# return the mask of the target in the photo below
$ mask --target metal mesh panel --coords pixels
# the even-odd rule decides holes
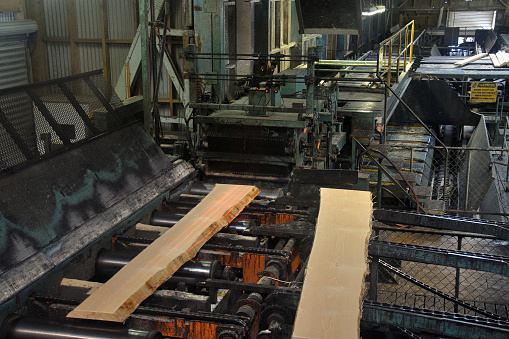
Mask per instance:
[[[386,258],[380,258],[384,261],[425,284],[440,291],[476,307],[498,315],[505,318],[509,318],[509,277],[492,273],[416,262]],[[377,301],[413,307],[425,308],[442,311],[478,315],[475,311],[466,308],[442,297],[410,281],[404,279],[384,267],[380,266],[378,271],[377,296]],[[372,238],[378,240],[433,247],[494,255],[507,255],[506,242],[488,237],[474,237],[461,235],[447,234],[449,232],[419,233],[408,230],[395,231],[382,229],[373,232]]]
[[[509,199],[501,199],[496,197],[508,190],[503,186],[508,180],[509,149],[468,148],[450,147],[447,151],[443,148],[438,146],[424,146],[391,145],[388,157],[393,161],[390,163],[384,159],[382,163],[394,179],[399,181],[403,188],[407,189],[407,184],[401,180],[398,171],[402,173],[413,187],[422,203],[427,200],[431,200],[443,202],[443,208],[439,209],[451,213],[463,213],[463,215],[471,217],[478,213],[484,218],[491,218],[503,212],[509,211]],[[365,155],[360,163],[361,169],[369,174],[373,186],[377,186],[377,166]],[[394,197],[404,198],[401,190],[394,186],[391,179],[383,173],[382,178],[384,191],[391,190]],[[401,207],[401,201],[395,201],[397,206]],[[429,193],[422,188],[430,188]],[[391,197],[385,193],[383,197]],[[393,164],[397,166],[397,171],[394,167]]]
[[[5,170],[24,163],[30,160],[36,160],[56,150],[68,147],[74,143],[90,138],[123,125],[127,119],[122,113],[123,104],[110,88],[106,87],[102,71],[96,71],[69,77],[40,83],[21,86],[0,91],[0,170]]]

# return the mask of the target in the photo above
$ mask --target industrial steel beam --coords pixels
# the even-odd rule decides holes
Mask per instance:
[[[378,241],[371,241],[368,248],[369,254],[373,256],[397,259],[458,268],[469,269],[499,274],[505,276],[509,276],[509,257],[498,256],[462,251],[404,244]]]
[[[367,322],[397,326],[413,331],[423,331],[456,338],[483,338],[500,339],[509,337],[509,323],[506,321],[489,319],[485,318],[454,313],[450,313],[426,309],[415,308],[398,305],[394,305],[364,300],[363,303],[362,320]]]
[[[375,220],[383,222],[398,223],[408,225],[412,225],[433,228],[481,234],[487,235],[491,235],[503,240],[509,240],[509,225],[505,223],[483,220],[472,219],[460,217],[445,216],[430,214],[424,214],[406,211],[399,211],[383,209],[377,209],[373,212]]]

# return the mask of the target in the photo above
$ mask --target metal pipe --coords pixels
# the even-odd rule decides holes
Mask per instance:
[[[413,172],[413,168],[414,156],[414,150],[413,148],[409,149],[411,150],[410,168],[410,172]]]
[[[233,104],[222,104],[204,103],[200,103],[196,102],[194,103],[190,103],[189,106],[190,108],[199,109],[222,110],[231,110],[254,111],[262,111],[290,113],[305,113],[305,108],[297,108],[289,107],[273,106],[255,105]]]
[[[0,331],[2,338],[11,339],[155,339],[164,338],[159,331],[152,331],[128,329],[120,325],[109,323],[100,322],[92,323],[85,323],[81,322],[77,324],[32,317],[14,317],[7,320]]]
[[[287,242],[285,246],[284,246],[282,250],[287,252],[291,252],[294,247],[296,242],[296,238],[292,237],[287,241]]]
[[[280,59],[289,59],[300,60],[304,60],[309,58],[309,56],[305,55],[299,56],[295,55],[273,54],[264,54],[260,53],[248,54],[244,54],[240,53],[236,54],[223,53],[205,52],[191,52],[193,53],[189,53],[189,55],[197,55],[224,56],[229,57],[230,60],[232,56],[233,57],[241,56],[244,57],[251,57],[259,59],[260,58],[266,57],[270,57]]]
[[[380,208],[382,207],[382,171],[380,167],[379,167],[377,171],[377,207]],[[380,165],[382,160],[380,158]]]
[[[170,212],[164,211],[155,210],[152,214],[150,221],[150,224],[154,226],[171,227],[175,225],[178,221],[184,217],[184,214],[175,214]],[[236,218],[228,226],[229,230],[238,232],[242,232],[250,228],[254,223],[254,221],[249,219],[240,219]]]
[[[456,268],[455,285],[455,293],[454,295],[457,300],[459,298],[460,286],[460,268],[458,267]],[[457,250],[460,251],[461,251],[462,247],[462,241],[463,237],[462,236],[458,236],[458,241]],[[454,305],[454,312],[457,313],[458,313],[458,305],[456,302]]]
[[[169,281],[172,282],[178,282],[183,280],[187,280],[184,282],[196,282],[203,281],[210,278],[221,278],[221,267],[218,261],[214,260],[201,260],[199,261],[188,261],[175,272]],[[137,256],[138,252],[120,251],[102,251],[97,255],[96,262],[96,274],[103,278],[110,278],[133,259]]]
[[[217,79],[226,79],[235,78],[242,79],[244,78],[249,79],[253,78],[262,79],[269,79],[276,82],[279,81],[283,81],[293,83],[305,83],[305,79],[294,76],[290,76],[284,75],[280,76],[276,75],[264,76],[253,76],[249,75],[221,74],[195,73],[190,74],[190,78],[199,79],[199,77]],[[332,81],[343,82],[382,82],[376,78],[371,78],[367,77],[357,78],[335,77],[323,77],[315,76],[316,80]]]
[[[469,190],[470,172],[471,168],[471,151],[468,151],[467,160],[467,167],[465,185],[465,196],[464,209],[467,210],[468,210],[468,206]]]

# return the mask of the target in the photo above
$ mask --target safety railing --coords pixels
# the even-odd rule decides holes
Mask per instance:
[[[402,192],[408,199],[414,203],[418,212],[420,208],[418,199],[409,182],[405,179],[403,174],[398,171],[398,173],[405,182],[405,186],[399,183],[399,181],[393,176],[388,168],[382,165],[382,161],[378,161],[377,158],[383,157],[390,162],[391,160],[383,153],[378,151],[374,151],[376,154],[371,154],[369,150],[358,140],[352,136],[352,140],[354,145],[354,149],[359,149],[362,151],[361,154],[367,156],[372,164],[376,165],[378,173],[377,194],[377,203],[378,207],[381,207],[382,185],[382,175],[385,175],[390,182]],[[356,166],[357,171],[363,169]],[[412,190],[413,195],[409,194],[409,190]],[[357,162],[356,156],[355,161]]]
[[[501,147],[502,149],[500,157],[501,156],[502,158],[504,156],[504,152],[503,150],[507,148],[509,146],[508,144],[509,124],[509,117],[505,116],[507,117],[503,117],[503,131]],[[509,182],[509,164],[508,162],[507,169],[505,175],[505,180]],[[509,151],[506,155],[509,160]]]
[[[492,184],[496,180],[502,184],[509,181],[507,175],[509,167],[509,148],[484,148],[462,147],[450,147],[446,150],[441,146],[403,145],[396,145],[391,143],[385,157],[393,160],[398,166],[398,171],[391,165],[384,166],[376,160],[377,154],[369,154],[372,149],[363,147],[354,137],[354,144],[362,151],[361,155],[365,159],[357,159],[358,169],[374,173],[373,171],[381,171],[385,177],[384,183],[394,187],[396,193],[405,190],[403,197],[410,200],[414,206],[416,200],[412,195],[408,185],[401,183],[400,179],[396,182],[393,178],[398,177],[398,172],[413,178],[411,184],[414,188],[417,186],[430,187],[428,198],[418,197],[420,203],[425,199],[444,201],[445,212],[472,215],[478,214],[487,215],[504,215],[509,221],[509,215],[500,212],[483,209],[483,202]],[[503,211],[509,211],[509,199],[501,199],[500,204]],[[374,176],[370,181],[379,184]],[[379,195],[382,189],[377,188]],[[381,181],[379,185],[385,185]]]
[[[500,255],[499,249],[501,241],[491,236],[476,235],[471,233],[454,232],[441,230],[421,230],[411,227],[402,227],[379,224],[373,224],[371,252],[376,252],[374,247],[389,243],[405,252],[408,256],[407,260],[400,260],[389,257],[371,255],[369,294],[364,297],[376,301],[405,306],[425,308],[440,311],[459,313],[482,316],[486,317],[486,311],[502,318],[509,318],[508,310],[509,302],[509,277],[502,272],[496,273],[478,264],[478,269],[466,269],[456,265],[452,265],[439,260],[439,252],[446,252],[451,257],[458,257],[464,254],[469,255],[473,262],[478,256],[487,255]],[[412,251],[420,249],[420,245],[426,252],[427,262],[409,258]],[[395,273],[396,270],[404,273],[414,279],[405,279]],[[385,265],[381,262],[389,263],[392,267]],[[468,307],[465,303],[476,307]],[[492,314],[487,315],[493,318]]]
[[[406,72],[411,63],[413,50],[414,38],[414,22],[413,20],[390,37],[381,42],[379,46],[379,51],[377,61],[377,76],[386,80],[387,84],[391,84],[391,77],[394,69],[396,73],[396,80],[397,82],[401,73]],[[397,47],[397,54],[393,55],[394,51]]]
[[[508,146],[508,142],[507,138],[509,135],[509,117],[504,117],[503,120],[503,128],[502,143],[501,147],[504,149],[505,148]]]

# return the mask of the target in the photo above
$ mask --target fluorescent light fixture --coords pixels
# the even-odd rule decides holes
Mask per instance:
[[[362,14],[364,16],[370,16],[381,13],[385,12],[385,6],[373,6],[375,7],[371,7],[368,12],[364,12],[363,10]]]

